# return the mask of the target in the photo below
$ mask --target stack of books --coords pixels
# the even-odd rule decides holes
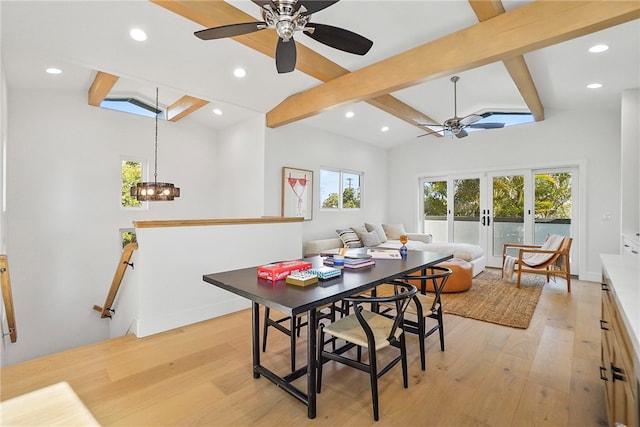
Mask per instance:
[[[363,254],[356,256],[352,256],[346,255],[344,261],[344,268],[349,269],[357,269],[375,265],[375,261],[372,257],[368,255]],[[333,256],[325,257],[324,264],[326,265],[333,266]]]

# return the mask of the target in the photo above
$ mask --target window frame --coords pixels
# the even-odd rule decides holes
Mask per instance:
[[[319,183],[319,209],[323,211],[355,211],[363,209],[364,205],[364,172],[354,170],[329,167],[320,167],[318,183]],[[323,203],[325,199],[322,195],[323,172],[333,172],[338,174],[338,207],[335,208],[331,207],[323,207]],[[356,175],[359,177],[359,188],[360,200],[359,207],[355,208],[343,207],[343,197],[345,188],[343,183],[345,174]]]

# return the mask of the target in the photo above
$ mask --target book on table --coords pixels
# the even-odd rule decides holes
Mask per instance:
[[[396,249],[368,249],[366,253],[375,259],[395,259],[399,260],[402,259],[400,252]]]
[[[375,265],[375,260],[370,256],[365,256],[356,258],[346,257],[345,255],[344,264],[344,268],[350,269],[354,269],[366,267],[370,266]],[[325,265],[333,266],[333,257],[327,257],[324,261]]]

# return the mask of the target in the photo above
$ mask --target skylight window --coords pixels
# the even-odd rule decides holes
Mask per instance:
[[[153,118],[158,114],[160,119],[165,118],[162,109],[157,109],[152,105],[133,97],[123,97],[121,98],[106,98],[100,103],[100,107],[114,110]]]

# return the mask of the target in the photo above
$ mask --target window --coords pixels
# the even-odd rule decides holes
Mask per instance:
[[[143,171],[143,162],[139,160],[127,159],[121,159],[121,177],[122,179],[121,206],[125,208],[139,208],[143,206],[142,202],[139,201],[130,195],[130,187],[142,181]]]
[[[135,242],[136,238],[135,229],[131,228],[124,228],[119,230],[120,234],[120,239],[122,248],[123,248],[130,243]]]
[[[100,103],[100,107],[104,108],[153,118],[157,115],[161,120],[163,117],[163,112],[161,109],[157,109],[153,106],[135,97],[124,97],[120,98],[106,98]]]
[[[339,210],[348,209],[360,209],[362,205],[363,172],[359,172],[336,170],[324,170],[320,169],[320,207],[324,209],[335,209]]]

